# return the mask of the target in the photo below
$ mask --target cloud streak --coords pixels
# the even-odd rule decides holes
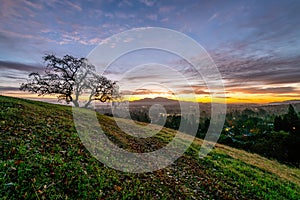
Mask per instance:
[[[215,57],[216,62],[223,77],[226,80],[234,86],[238,83],[239,84],[243,83],[260,84],[272,85],[279,84],[292,84],[299,83],[300,72],[299,67],[300,60],[300,56],[283,58],[278,58],[270,56],[260,58],[250,57],[242,59],[241,58]]]
[[[40,66],[25,64],[12,62],[4,61],[0,61],[0,71],[11,70],[16,70],[26,72],[41,72],[45,70]]]
[[[6,92],[4,93],[14,91],[19,91],[19,88],[17,87],[13,87],[5,86],[7,87],[3,86],[0,86],[0,91],[2,92]]]

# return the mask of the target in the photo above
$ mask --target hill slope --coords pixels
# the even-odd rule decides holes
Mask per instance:
[[[198,151],[202,141],[197,139],[184,155],[173,164],[164,169],[150,173],[138,174],[125,173],[108,168],[94,158],[84,147],[75,130],[72,118],[72,112],[70,107],[7,97],[0,96],[0,132],[1,136],[0,149],[1,160],[0,165],[0,198],[5,199],[33,198],[42,199],[126,199],[138,198],[147,199],[229,199],[298,199],[300,195],[300,170],[283,165],[256,155],[222,145],[218,145],[205,159],[198,159]],[[174,130],[164,129],[159,133],[148,140],[146,144],[133,137],[129,137],[120,130],[113,119],[106,116],[98,115],[98,119],[102,122],[105,133],[118,145],[135,152],[145,152],[163,146],[171,140],[174,135]]]

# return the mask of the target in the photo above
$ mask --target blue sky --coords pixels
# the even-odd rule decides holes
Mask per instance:
[[[104,39],[120,32],[141,27],[160,27],[167,28],[182,32],[195,40],[205,48],[215,61],[225,82],[225,86],[229,95],[241,93],[250,101],[252,94],[259,94],[259,98],[279,97],[273,100],[292,99],[300,99],[300,86],[299,82],[300,72],[300,1],[179,1],[136,0],[138,1],[121,0],[93,1],[89,0],[83,1],[61,1],[57,0],[27,1],[1,0],[0,17],[0,93],[8,93],[15,90],[31,71],[38,70],[43,66],[42,57],[45,53],[54,53],[59,56],[69,54],[79,57],[84,57]],[[237,100],[236,96],[231,96]]]

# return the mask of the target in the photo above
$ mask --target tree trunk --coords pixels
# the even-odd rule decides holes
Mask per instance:
[[[75,107],[79,107],[79,105],[78,101],[74,100],[71,102],[73,103]]]
[[[89,100],[84,106],[84,108],[88,108],[88,107],[90,104],[92,100]]]

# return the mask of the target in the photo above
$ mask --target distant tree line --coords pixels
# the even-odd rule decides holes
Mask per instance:
[[[278,132],[281,131],[283,131],[288,132],[292,134],[299,135],[300,133],[300,119],[297,114],[292,105],[289,105],[288,112],[288,113],[282,116],[276,116],[274,120],[274,130]]]

